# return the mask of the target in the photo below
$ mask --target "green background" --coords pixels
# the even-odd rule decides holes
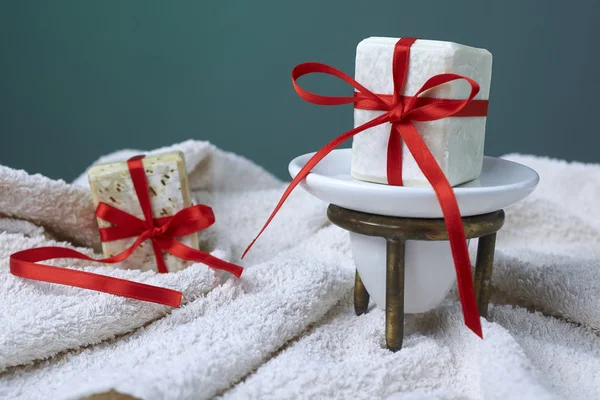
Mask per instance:
[[[368,36],[408,36],[452,41],[488,49],[495,55],[485,153],[492,155],[518,152],[591,162],[600,161],[597,152],[600,141],[595,122],[599,113],[598,52],[600,2],[591,1],[425,1],[375,0],[233,1],[14,1],[0,1],[0,164],[70,180],[100,155],[122,148],[150,149],[192,138],[211,141],[218,146],[253,159],[282,178],[286,177],[288,161],[297,155],[314,150],[338,134],[352,127],[352,106],[322,107],[305,103],[293,91],[289,74],[294,65],[306,61],[322,61],[353,74],[356,43]],[[330,78],[305,78],[304,87],[329,94],[349,94],[352,90]]]

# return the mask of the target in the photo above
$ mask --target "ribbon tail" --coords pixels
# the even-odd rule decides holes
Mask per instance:
[[[437,162],[423,141],[416,128],[412,122],[399,122],[395,127],[409,149],[415,160],[427,179],[432,185],[440,204],[445,221],[456,271],[458,288],[465,324],[477,335],[483,339],[480,317],[475,296],[471,266],[462,219],[456,198],[453,190]]]
[[[393,125],[391,128],[387,151],[387,161],[386,163],[388,184],[395,186],[403,186],[402,171],[402,142],[400,134],[396,131]]]
[[[178,291],[88,272],[42,264],[36,262],[59,258],[67,258],[98,262],[105,262],[110,259],[96,260],[72,249],[57,247],[41,247],[13,253],[10,257],[10,271],[13,275],[28,279],[72,286],[160,304],[178,308],[181,304],[182,293]]]
[[[160,273],[168,273],[168,269],[165,262],[161,249],[154,239],[153,241],[152,239],[152,246],[156,261],[157,267],[157,271]]]
[[[252,241],[243,254],[241,258],[243,259],[254,244],[271,222],[277,213],[296,186],[300,183],[321,160],[333,150],[347,140],[357,134],[365,130],[384,123],[388,121],[388,112],[378,117],[337,137],[328,143],[313,155],[301,169],[296,176],[288,186],[274,209],[256,237]]]
[[[170,238],[155,238],[154,240],[158,246],[176,257],[190,261],[201,262],[212,268],[226,271],[239,278],[243,271],[243,267],[237,265],[220,259],[202,251],[190,247],[182,243]]]

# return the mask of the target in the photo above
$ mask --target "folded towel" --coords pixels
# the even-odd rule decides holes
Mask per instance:
[[[455,290],[436,311],[406,316],[404,348],[395,354],[385,349],[383,312],[373,306],[367,314],[357,317],[352,308],[353,262],[347,233],[326,222],[326,205],[298,189],[243,263],[247,268],[239,281],[198,264],[175,274],[161,275],[79,263],[62,264],[180,289],[191,294],[190,303],[175,311],[106,294],[17,279],[7,274],[7,254],[24,247],[66,240],[92,254],[97,234],[94,224],[88,222],[89,202],[84,174],[72,185],[0,167],[0,189],[9,186],[8,196],[0,197],[0,214],[12,220],[0,220],[0,288],[3,300],[8,294],[13,301],[0,305],[0,326],[9,327],[7,335],[0,331],[0,370],[0,398],[40,398],[72,399],[113,391],[147,399],[260,398],[523,399],[600,398],[600,302],[600,245],[600,166],[572,163],[529,156],[511,155],[506,158],[532,166],[541,174],[540,186],[529,199],[507,210],[506,226],[499,232],[489,321],[482,321],[485,340],[479,340],[464,327]],[[200,235],[206,247],[235,262],[267,217],[285,185],[249,161],[204,142],[190,141],[155,151],[183,150],[196,202],[212,206],[218,222]],[[141,152],[129,150],[102,157],[102,161],[126,158]],[[62,207],[72,207],[70,219]],[[27,200],[32,212],[20,203]]]

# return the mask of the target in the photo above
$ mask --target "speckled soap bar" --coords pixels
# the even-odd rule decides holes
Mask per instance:
[[[152,210],[154,219],[173,215],[184,208],[191,206],[191,199],[183,154],[178,151],[165,154],[145,157],[143,163],[146,173]],[[104,202],[144,220],[143,215],[126,162],[113,163],[98,164],[89,169],[88,176],[95,207],[100,202]],[[157,270],[154,252],[150,241],[146,241],[139,246],[131,256],[120,264],[121,268],[148,270]],[[136,238],[128,238],[110,242],[103,242],[103,252],[107,258],[123,251],[132,245]],[[163,252],[168,270],[172,272],[185,268],[190,262]],[[194,234],[177,239],[182,243],[198,250],[198,234]],[[98,219],[99,228],[110,227],[111,223]]]
[[[482,168],[486,117],[450,117],[435,121],[414,123],[426,144],[448,179],[453,186],[475,179],[480,175]],[[411,47],[408,71],[402,94],[408,96],[414,95],[427,80],[435,75],[450,72],[469,77],[478,82],[480,90],[475,99],[487,100],[489,96],[492,64],[492,55],[489,51],[448,42],[428,40],[417,40]],[[360,42],[357,47],[356,60],[355,79],[368,89],[377,94],[393,94],[392,59],[397,38],[370,37]],[[387,183],[386,158],[390,129],[390,124],[386,123],[363,132],[353,137],[351,174],[356,179],[380,183]],[[405,186],[430,186],[406,146],[403,146],[403,180]],[[450,99],[466,99],[470,92],[470,86],[463,79],[438,87],[427,92],[427,97]],[[378,111],[354,109],[355,126],[359,126],[383,113]]]

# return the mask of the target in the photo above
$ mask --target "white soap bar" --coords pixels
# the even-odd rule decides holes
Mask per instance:
[[[145,157],[142,161],[145,168],[153,217],[158,218],[174,215],[179,211],[192,205],[190,194],[183,153],[179,152],[172,152],[164,154]],[[104,202],[143,220],[144,218],[126,162],[96,164],[87,172],[95,208],[99,202]],[[122,262],[119,266],[128,269],[157,270],[156,258],[151,243],[148,239],[139,246],[129,258]],[[119,253],[130,247],[137,238],[133,237],[109,242],[102,242],[103,252],[106,258]],[[167,253],[162,252],[167,268],[170,272],[181,270],[192,263]],[[194,234],[176,239],[189,247],[198,249],[198,234]],[[108,222],[98,219],[98,224],[101,229],[112,225]]]
[[[435,121],[414,123],[423,139],[452,186],[476,179],[481,173],[483,157],[486,117],[449,117]],[[442,73],[454,73],[472,78],[480,85],[480,90],[475,99],[487,100],[489,95],[492,63],[492,54],[488,51],[448,42],[427,40],[417,40],[411,47],[408,71],[402,93],[406,96],[413,96],[429,78]],[[393,94],[392,59],[397,38],[370,37],[360,42],[357,46],[355,80],[376,94]],[[351,174],[355,179],[387,184],[387,149],[391,125],[386,123],[360,133],[353,137]],[[411,154],[407,146],[403,144],[403,160],[402,164],[403,182],[405,186],[430,186]],[[467,99],[470,92],[470,86],[465,80],[459,80],[438,87],[427,92],[426,97],[449,99]],[[359,126],[384,113],[380,111],[354,109],[354,126]]]

